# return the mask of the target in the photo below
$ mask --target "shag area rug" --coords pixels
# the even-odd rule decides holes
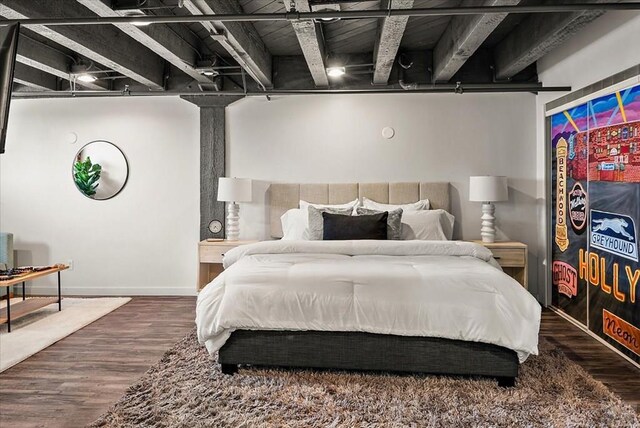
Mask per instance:
[[[484,379],[470,379],[433,376],[388,375],[346,372],[317,372],[304,370],[242,369],[234,376],[223,375],[215,360],[198,344],[193,331],[165,354],[110,410],[90,426],[95,427],[640,427],[635,411],[546,341],[541,341],[541,356],[530,358],[522,365],[517,387],[508,389],[498,387],[495,381]]]

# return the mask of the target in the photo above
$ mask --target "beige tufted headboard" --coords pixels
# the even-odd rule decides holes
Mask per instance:
[[[379,203],[401,204],[410,203],[429,198],[432,209],[444,209],[450,212],[450,198],[449,183],[406,182],[404,183],[357,183],[335,184],[296,184],[274,183],[270,185],[268,193],[270,224],[270,233],[273,238],[282,238],[282,230],[280,217],[289,209],[298,208],[300,199],[313,203],[324,204],[340,204],[349,202],[357,198],[366,197]]]

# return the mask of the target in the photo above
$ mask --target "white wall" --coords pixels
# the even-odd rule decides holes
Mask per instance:
[[[74,260],[74,270],[62,273],[63,293],[96,295],[195,294],[199,218],[199,113],[197,107],[177,98],[154,98],[14,100],[11,105],[6,153],[0,156],[0,230],[14,233],[18,264],[49,264]],[[128,160],[130,171],[128,183],[119,195],[107,201],[89,200],[76,189],[70,172],[75,155],[82,145],[96,139],[108,140],[121,148]],[[53,279],[34,281],[35,292],[52,292]],[[79,137],[75,145],[66,141],[69,132],[75,132]]]
[[[268,238],[268,216],[265,204],[265,192],[270,182],[309,182],[447,181],[452,183],[453,214],[457,217],[456,238],[479,239],[481,204],[468,202],[468,181],[470,175],[492,174],[509,176],[510,202],[496,204],[500,238],[524,241],[532,247],[531,261],[535,267],[537,239],[536,196],[535,96],[528,94],[474,95],[402,95],[366,95],[275,97],[270,101],[260,98],[244,99],[227,108],[227,172],[229,176],[246,177],[259,181],[254,185],[254,201],[249,204],[241,204],[241,238],[260,239]],[[397,135],[389,141],[382,138],[381,129],[386,126],[394,127]],[[531,269],[530,288],[536,293],[536,269]]]
[[[636,44],[640,39],[640,12],[622,11],[608,13],[599,18],[559,47],[538,61],[538,77],[546,86],[568,85],[577,90],[634,66],[640,63],[640,49]],[[537,150],[538,212],[540,225],[545,225],[546,207],[545,174],[545,147],[546,143],[545,124],[545,104],[564,95],[563,93],[543,93],[536,97],[536,138]],[[541,226],[537,253],[543,261],[547,237],[546,229]],[[543,280],[545,266],[540,262],[538,277]]]

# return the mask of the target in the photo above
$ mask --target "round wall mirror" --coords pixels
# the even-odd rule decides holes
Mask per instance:
[[[128,163],[122,151],[112,143],[105,141],[94,141],[84,145],[77,153],[72,168],[72,176],[77,189],[86,197],[97,200],[107,200],[117,195],[124,187],[128,178]]]

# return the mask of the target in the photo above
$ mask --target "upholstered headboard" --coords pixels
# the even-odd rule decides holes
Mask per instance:
[[[429,198],[432,209],[444,209],[450,212],[450,200],[449,183],[409,182],[403,183],[356,183],[334,184],[296,184],[274,183],[270,185],[268,194],[270,222],[270,233],[273,238],[282,238],[282,230],[280,217],[289,209],[298,208],[300,199],[313,203],[324,204],[340,204],[349,202],[357,198],[366,197],[380,203],[401,204],[410,203]]]

